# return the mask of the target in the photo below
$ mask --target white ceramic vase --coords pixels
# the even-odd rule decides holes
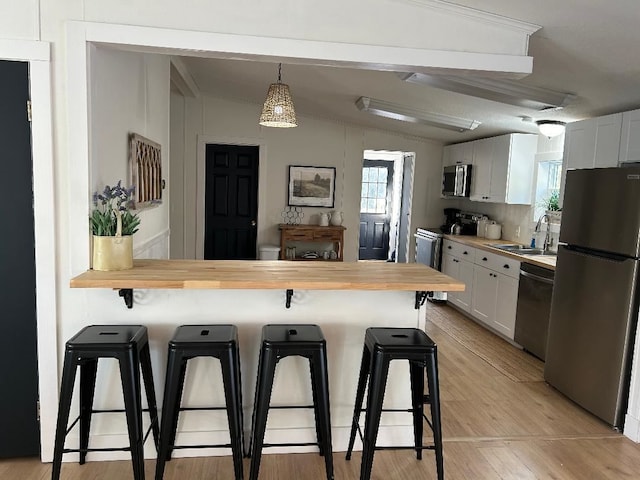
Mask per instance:
[[[343,222],[343,218],[342,213],[341,211],[335,211],[331,214],[330,221],[331,225],[336,226],[341,226]]]

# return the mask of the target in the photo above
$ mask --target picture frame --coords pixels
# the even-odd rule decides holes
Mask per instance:
[[[301,206],[333,208],[335,199],[335,189],[336,167],[319,167],[290,165],[289,170],[288,193],[288,206]]]

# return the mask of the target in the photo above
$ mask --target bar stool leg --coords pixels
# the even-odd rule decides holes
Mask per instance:
[[[134,478],[136,480],[144,480],[144,464],[142,438],[142,429],[141,406],[139,363],[137,352],[131,350],[119,357],[125,407],[129,435]]]
[[[263,443],[266,426],[276,364],[278,360],[276,354],[270,349],[262,348],[261,355],[261,364],[258,373],[254,411],[251,444],[251,453],[250,480],[257,480],[258,478]]]
[[[431,418],[434,442],[437,472],[437,476],[438,480],[444,480],[444,473],[443,450],[440,409],[439,396],[439,387],[437,361],[437,351],[434,350],[433,354],[427,357],[427,378],[429,390],[429,396],[431,411]]]
[[[168,461],[172,460],[172,455],[174,448],[180,411],[180,408],[187,368],[187,363],[189,358],[181,354],[180,353],[178,366],[180,366],[179,373],[176,399],[177,403],[174,409],[170,413],[169,418],[171,422],[168,451],[166,459]]]
[[[154,443],[155,448],[157,453],[159,444],[159,426],[157,404],[153,378],[150,353],[150,348],[147,342],[142,348],[140,352],[140,362],[149,412]]]
[[[416,450],[416,455],[418,460],[422,460],[423,425],[424,397],[424,367],[423,363],[409,360],[410,370],[411,390],[412,402],[412,406],[414,433],[414,439]]]
[[[244,428],[244,416],[243,412],[242,389],[241,367],[239,349],[237,345],[234,347],[233,360],[237,374],[235,377],[236,381],[236,388],[238,393],[239,417],[240,431],[241,437],[242,456],[245,457],[246,455],[245,439]]]
[[[87,453],[93,404],[96,378],[97,368],[98,363],[97,359],[87,359],[81,361],[80,366],[80,423],[79,427],[80,441],[79,464],[85,464]]]
[[[181,369],[183,361],[182,355],[169,348],[162,413],[162,421],[155,476],[155,480],[162,480],[165,467],[165,462],[169,460],[172,435],[172,428],[174,428],[174,412],[180,407],[180,389]]]
[[[319,408],[317,391],[316,366],[314,362],[314,358],[312,356],[309,360],[309,371],[310,375],[314,415],[315,424],[317,441],[319,449],[319,455],[323,457],[325,453],[324,448],[324,442],[322,434],[322,430],[320,420],[320,415]]]
[[[325,463],[327,480],[333,480],[334,475],[332,449],[330,411],[329,394],[328,370],[327,366],[326,349],[318,352],[314,355],[312,362],[314,389],[317,392],[322,392],[321,398],[315,398],[314,401],[318,413],[316,422],[319,440],[321,447],[321,452],[324,452]]]
[[[78,364],[72,351],[67,350],[65,353],[58,413],[54,449],[54,454],[51,480],[59,480],[60,476],[63,452],[73,392],[74,383]]]
[[[234,380],[239,373],[236,362],[236,357],[237,349],[233,347],[227,352],[227,356],[222,355],[220,358],[223,380],[226,402],[226,408],[229,426],[234,468],[235,480],[243,480],[243,466],[242,461],[243,457],[242,436],[242,421],[241,412],[242,408],[241,404],[240,393]]]
[[[369,388],[365,426],[360,480],[369,480],[371,473],[377,437],[381,415],[389,367],[389,362],[381,353],[374,353],[372,357]]]
[[[369,376],[370,360],[371,356],[369,351],[365,344],[363,351],[355,402],[350,438],[346,456],[346,460],[350,460],[354,444],[361,411],[368,377]]]

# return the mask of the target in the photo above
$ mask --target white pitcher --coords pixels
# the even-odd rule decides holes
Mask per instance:
[[[329,219],[330,215],[327,213],[319,213],[319,225],[322,226],[328,226],[329,224]]]
[[[340,211],[333,211],[330,217],[331,225],[335,226],[339,226],[343,224],[343,219],[342,212]]]

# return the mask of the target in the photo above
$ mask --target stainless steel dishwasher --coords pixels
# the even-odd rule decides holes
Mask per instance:
[[[521,263],[514,341],[526,350],[543,361],[545,360],[550,311],[554,277],[555,271],[525,263]]]

